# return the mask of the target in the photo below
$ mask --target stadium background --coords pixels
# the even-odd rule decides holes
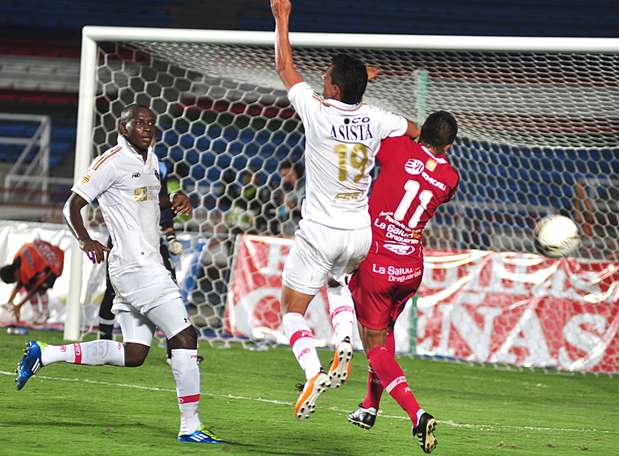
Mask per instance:
[[[440,53],[394,54],[367,51],[365,57],[383,69],[385,76],[370,88],[368,99],[390,100],[388,107],[414,118],[420,114],[420,89],[411,86],[414,76],[399,78],[411,68],[425,68],[435,79],[426,98],[435,110],[448,105],[461,121],[461,137],[450,156],[463,177],[456,200],[440,210],[426,233],[426,247],[445,250],[466,249],[533,252],[532,228],[538,218],[558,211],[578,221],[588,231],[576,256],[585,259],[615,259],[618,247],[616,204],[618,183],[617,116],[610,110],[603,119],[599,112],[615,99],[612,83],[606,80],[603,57],[570,55],[546,62],[544,55],[495,54],[482,64],[480,55],[464,54],[450,60]],[[161,131],[155,151],[170,172],[171,185],[188,192],[197,210],[191,220],[176,220],[188,253],[176,262],[184,295],[204,335],[226,336],[235,331],[226,320],[224,306],[233,282],[234,251],[238,233],[290,237],[298,222],[301,185],[286,189],[280,164],[300,162],[303,150],[302,130],[282,91],[273,88],[270,49],[171,48],[172,52],[160,45],[104,43],[100,48],[93,151],[95,156],[115,144],[117,116],[124,105],[137,101],[154,108]],[[0,110],[6,113],[0,125],[0,147],[3,219],[61,223],[60,207],[68,195],[73,176],[79,73],[79,43],[82,24],[101,25],[260,30],[270,30],[272,18],[262,2],[248,1],[215,6],[212,2],[175,2],[100,5],[91,1],[60,10],[45,3],[9,2],[6,6],[0,85]],[[500,6],[482,2],[433,6],[382,3],[374,8],[354,1],[329,4],[331,18],[338,18],[336,27],[322,12],[326,4],[299,1],[291,24],[294,31],[474,35],[612,37],[612,14],[605,14],[608,3],[570,3],[571,8],[524,2]],[[92,324],[103,285],[101,268],[94,268],[84,303]],[[310,68],[306,74],[314,84],[329,55],[298,50],[298,59]],[[9,246],[23,242],[26,231],[4,224],[4,232],[12,235]],[[539,59],[540,69],[521,77],[520,60]],[[247,77],[242,84],[233,80],[253,65],[258,83]],[[595,220],[578,220],[588,203],[595,206]],[[584,94],[569,92],[569,77],[582,82]],[[93,228],[102,224],[97,210],[89,214]],[[269,315],[257,319],[277,327],[278,320]],[[65,273],[55,290],[65,289],[69,276]],[[553,86],[567,77],[568,92]],[[574,95],[581,99],[572,105],[584,112],[570,112]],[[579,187],[590,201],[577,201]],[[588,70],[599,65],[600,75]],[[229,64],[236,59],[239,73]],[[222,61],[220,67],[203,62]],[[19,114],[43,116],[27,119]],[[497,105],[509,106],[504,114]],[[615,311],[606,311],[610,322]]]
[[[197,1],[63,1],[5,0],[0,6],[0,219],[0,235],[9,232],[0,248],[46,231],[51,238],[58,236],[54,224],[32,229],[13,221],[61,223],[60,207],[68,195],[73,173],[79,77],[80,31],[83,25],[166,27],[242,30],[272,30],[272,19],[265,0]],[[616,377],[574,376],[533,371],[509,371],[435,361],[401,359],[405,372],[412,375],[414,389],[441,421],[439,454],[561,454],[613,454],[619,443],[617,430],[619,386]],[[176,419],[172,378],[158,346],[142,369],[81,369],[70,366],[51,366],[36,376],[21,395],[14,394],[12,370],[24,341],[33,336],[60,343],[60,333],[34,332],[27,336],[6,336],[3,330],[0,336],[0,454],[14,455],[53,454],[171,454],[179,450],[173,439]],[[296,131],[296,122],[289,124],[289,134],[274,136],[263,129],[280,127],[285,121],[253,121],[224,115],[235,107],[217,105],[212,99],[197,103],[206,122],[218,119],[210,128],[185,123],[198,113],[173,109],[159,119],[166,130],[156,150],[201,208],[191,222],[178,224],[187,250],[203,249],[205,255],[184,258],[185,288],[189,305],[220,304],[230,277],[230,235],[246,232],[290,234],[290,223],[257,230],[254,221],[243,219],[248,204],[236,211],[234,201],[260,201],[257,189],[241,182],[281,188],[280,160],[298,160],[302,153],[302,138]],[[207,419],[230,443],[227,454],[367,454],[368,448],[380,448],[384,454],[395,455],[418,451],[408,439],[401,411],[387,397],[376,433],[356,434],[342,416],[356,405],[365,388],[365,362],[358,355],[350,384],[327,399],[308,426],[296,426],[289,410],[295,394],[290,387],[299,376],[287,350],[241,350],[234,346],[228,351],[206,347],[207,361],[202,371]],[[508,1],[381,2],[378,1],[295,1],[291,30],[312,32],[427,34],[432,35],[618,37],[616,0]],[[471,217],[478,221],[469,237],[441,245],[447,234],[429,239],[439,248],[492,248],[502,241],[518,250],[531,251],[531,239],[513,234],[504,237],[491,235],[513,225],[525,232],[543,212],[524,208],[548,204],[573,218],[574,183],[564,177],[584,169],[606,181],[619,175],[616,104],[604,120],[615,126],[605,132],[610,146],[596,150],[556,151],[550,161],[543,161],[544,149],[519,150],[528,160],[518,162],[518,174],[509,174],[515,163],[506,159],[490,169],[485,189],[512,188],[515,200],[506,194],[503,203],[524,207],[517,218],[501,219],[480,209],[471,209]],[[25,145],[39,129],[50,129],[48,184],[6,181]],[[602,248],[580,250],[582,258],[607,258],[617,250],[616,194],[598,195],[608,218],[599,223]],[[114,117],[101,115],[94,135],[98,153],[113,140]],[[534,189],[523,176],[535,168],[548,170],[540,179],[553,185]],[[462,151],[468,147],[481,161],[491,156],[484,144],[464,142]],[[222,315],[201,311],[207,328],[223,328]],[[221,184],[197,189],[190,184],[201,177]],[[118,110],[120,103],[101,101],[98,110]],[[125,50],[110,46],[105,51],[125,56]],[[25,162],[30,162],[40,145],[35,143]],[[404,333],[410,336],[415,324],[407,321]],[[448,228],[450,211],[440,215]],[[59,244],[69,246],[68,238],[56,237]],[[232,154],[218,155],[228,143]],[[278,112],[288,119],[292,113],[284,109]],[[330,353],[323,351],[320,356],[325,364]],[[18,116],[46,116],[44,120]]]

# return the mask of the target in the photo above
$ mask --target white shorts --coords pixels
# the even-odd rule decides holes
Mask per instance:
[[[112,310],[115,314],[122,310],[129,311],[134,309],[143,314],[160,305],[169,301],[181,300],[180,290],[177,284],[173,279],[169,271],[161,264],[156,263],[151,266],[136,271],[115,275],[110,275],[111,282],[115,291],[115,296]]]
[[[191,325],[186,308],[181,297],[180,290],[170,273],[163,265],[154,264],[149,268],[117,275],[111,275],[110,279],[115,291],[114,303],[112,310],[117,316],[125,342],[132,342],[150,346],[151,341],[156,327],[160,328],[169,339]]]
[[[158,306],[143,314],[134,309],[128,310],[120,310],[117,314],[117,321],[119,322],[123,336],[123,342],[138,343],[143,345],[150,346],[156,327],[159,327],[164,333],[168,340],[191,325],[187,312],[182,300],[179,299],[175,301],[169,301]]]
[[[371,227],[354,230],[346,230],[331,228],[311,221],[301,220],[300,227],[296,232],[294,242],[285,264],[282,278],[285,286],[308,295],[316,295],[326,283],[329,277],[337,277],[351,272],[356,269],[366,256],[371,244]]]

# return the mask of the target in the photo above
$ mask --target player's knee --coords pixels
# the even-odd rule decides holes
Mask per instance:
[[[384,345],[386,344],[387,328],[383,329],[377,330],[366,328],[365,335],[366,340],[365,341],[365,346],[368,351],[378,346]]]
[[[168,340],[168,345],[170,349],[195,349],[197,346],[197,332],[193,326],[189,326]]]
[[[127,343],[125,346],[125,367],[137,367],[142,366],[147,356],[149,351],[149,347],[144,345],[139,344]]]
[[[342,285],[338,281],[332,278],[329,278],[327,284],[329,288],[334,288],[339,287]]]

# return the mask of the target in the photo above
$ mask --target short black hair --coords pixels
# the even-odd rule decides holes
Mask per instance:
[[[422,126],[419,141],[430,146],[440,148],[452,144],[456,137],[458,130],[457,122],[454,116],[450,113],[446,111],[436,111],[428,116]]]
[[[283,169],[292,169],[295,173],[299,179],[302,179],[304,175],[304,168],[301,162],[294,162],[294,163],[290,160],[284,160],[280,165],[278,169],[281,171]]]
[[[13,263],[0,268],[0,278],[3,282],[8,283],[12,283],[17,281],[16,273],[17,269],[17,263]]]
[[[120,122],[125,124],[133,119],[136,114],[137,110],[141,109],[145,109],[152,112],[150,108],[146,106],[137,104],[132,104],[127,106],[121,111],[120,118]]]
[[[358,58],[345,54],[337,54],[332,59],[332,66],[331,75],[332,83],[340,87],[341,93],[341,102],[349,104],[355,104],[360,103],[367,87],[368,79],[366,65]]]

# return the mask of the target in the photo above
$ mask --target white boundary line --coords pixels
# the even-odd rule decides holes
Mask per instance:
[[[526,426],[503,425],[498,423],[492,424],[459,423],[452,420],[438,420],[439,424],[457,428],[474,429],[479,431],[494,432],[502,430],[509,430],[548,433],[566,432],[573,433],[588,433],[619,434],[619,431],[601,430],[593,428],[561,428]],[[38,379],[64,382],[92,384],[158,392],[176,393],[175,389],[169,388],[111,382],[78,378],[53,377],[41,375],[35,375]],[[240,400],[287,406],[292,406],[293,402],[253,397],[249,397],[230,394],[221,394],[206,392],[201,394],[205,396],[224,399]],[[384,419],[407,420],[409,419],[403,416],[385,415],[379,412],[379,416]],[[325,407],[325,409],[338,413],[346,414],[350,412],[337,407]],[[0,370],[0,375],[14,377],[16,373]]]

